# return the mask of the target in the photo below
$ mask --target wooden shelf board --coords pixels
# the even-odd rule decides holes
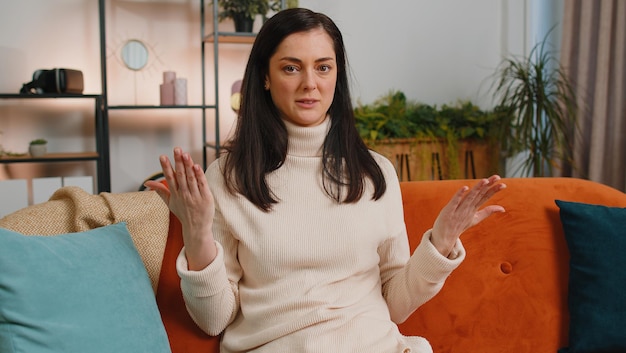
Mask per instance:
[[[4,155],[0,156],[0,163],[25,162],[39,162],[68,161],[91,160],[95,160],[100,157],[97,152],[78,152],[74,153],[48,153],[43,156],[39,157],[33,157],[28,154],[17,156],[12,156]]]
[[[218,33],[218,42],[221,43],[247,44],[253,44],[257,34],[251,33],[223,32],[225,33]],[[211,34],[205,37],[205,42],[213,43],[215,40],[215,34]]]

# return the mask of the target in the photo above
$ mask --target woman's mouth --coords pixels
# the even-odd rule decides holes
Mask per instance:
[[[314,99],[302,99],[296,101],[297,104],[304,107],[311,107],[315,105],[318,101]]]

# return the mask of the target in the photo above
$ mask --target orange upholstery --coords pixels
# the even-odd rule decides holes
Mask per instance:
[[[184,302],[180,285],[180,280],[177,274],[175,266],[176,259],[183,246],[182,227],[177,217],[170,212],[170,220],[168,236],[162,264],[162,269],[159,278],[159,284],[157,289],[156,298],[164,325],[167,332],[171,348],[173,353],[204,353],[219,352],[219,337],[212,337],[203,332],[193,321],[187,311]]]
[[[584,180],[568,178],[526,178],[522,179],[505,179],[508,188],[495,196],[491,202],[503,205],[508,212],[495,215],[465,233],[461,238],[467,252],[466,260],[450,277],[439,294],[416,311],[400,328],[405,335],[418,335],[428,338],[436,353],[476,352],[486,353],[514,352],[519,353],[554,352],[567,345],[568,325],[567,294],[569,256],[555,199],[621,207],[626,207],[626,194],[603,185]],[[473,185],[474,181],[452,180],[408,182],[402,183],[406,222],[412,249],[416,247],[423,232],[431,226],[438,213],[455,191],[464,185]]]
[[[495,215],[465,233],[461,238],[467,251],[467,259],[450,277],[440,293],[416,311],[400,328],[405,335],[421,335],[431,342],[435,353],[479,352],[484,353],[514,352],[519,353],[555,352],[567,344],[568,322],[567,301],[568,255],[555,199],[622,207],[626,207],[626,194],[603,185],[584,180],[568,178],[524,178],[520,179],[505,179],[508,188],[494,197],[491,202],[503,205],[508,212]],[[219,353],[218,337],[208,337],[196,328],[185,309],[174,264],[175,259],[182,247],[179,222],[172,216],[157,294],[157,299],[174,353]],[[401,183],[406,223],[412,250],[416,247],[424,231],[431,227],[439,211],[462,185],[473,185],[476,180],[449,180],[445,181],[418,181]]]

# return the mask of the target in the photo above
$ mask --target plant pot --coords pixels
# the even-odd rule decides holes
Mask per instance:
[[[44,156],[47,152],[47,145],[29,145],[29,152],[32,157],[39,157]]]
[[[372,141],[366,142],[370,148],[388,158],[395,166],[399,179],[404,181],[421,180],[484,178],[497,173],[498,168],[497,149],[485,141],[459,140],[455,146],[450,146],[444,139],[430,138],[395,138],[393,139]]]
[[[253,29],[254,19],[249,17],[245,14],[235,14],[234,16],[233,14],[233,19],[235,26],[235,31],[238,32],[244,32],[251,33]]]

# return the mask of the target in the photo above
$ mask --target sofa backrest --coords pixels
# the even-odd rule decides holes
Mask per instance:
[[[620,207],[626,207],[626,194],[598,183],[572,178],[512,178],[504,180],[508,187],[489,202],[504,206],[507,213],[494,215],[460,236],[468,254],[465,260],[450,276],[440,293],[417,310],[400,328],[405,335],[419,335],[429,339],[436,353],[475,352],[487,353],[494,352],[554,352],[567,344],[568,327],[567,292],[569,266],[569,256],[555,199]],[[401,183],[406,223],[412,250],[417,246],[422,234],[431,227],[439,211],[459,188],[477,182],[472,180],[451,180],[447,181],[418,181]]]
[[[494,197],[491,202],[503,205],[508,212],[495,215],[463,234],[461,239],[467,251],[467,259],[450,277],[440,293],[417,310],[400,328],[404,334],[427,337],[436,353],[455,352],[555,352],[567,342],[567,293],[568,255],[555,199],[622,207],[626,207],[626,194],[597,183],[572,178],[525,178],[521,179],[505,179],[508,188]],[[118,194],[84,195],[70,188],[62,188],[55,199],[44,204],[28,207],[0,220],[0,225],[27,234],[52,234],[89,229],[121,221],[127,221],[135,242],[151,241],[141,246],[140,252],[156,289],[157,302],[169,337],[173,353],[219,353],[219,337],[209,337],[197,328],[186,311],[175,266],[175,260],[182,247],[181,224],[171,215],[168,223],[167,208],[154,193],[140,192]],[[440,210],[458,189],[465,185],[474,185],[475,180],[401,182],[406,225],[412,250],[417,246],[423,233],[431,227]],[[158,224],[145,214],[154,216]]]

